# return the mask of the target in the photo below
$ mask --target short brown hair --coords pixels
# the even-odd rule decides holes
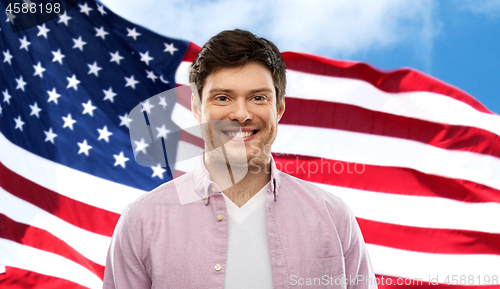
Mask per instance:
[[[265,65],[271,72],[276,93],[277,108],[280,107],[286,88],[286,67],[283,59],[277,47],[270,41],[264,38],[258,37],[252,33],[245,30],[236,29],[223,31],[214,36],[203,46],[191,65],[189,69],[189,83],[195,83],[201,103],[204,83],[207,76],[218,69],[226,67],[236,67],[241,66],[251,61],[256,61]]]

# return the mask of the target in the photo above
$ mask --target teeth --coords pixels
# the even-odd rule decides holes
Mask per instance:
[[[231,137],[239,138],[243,138],[248,137],[254,134],[254,132],[252,131],[248,132],[225,132],[225,134]]]

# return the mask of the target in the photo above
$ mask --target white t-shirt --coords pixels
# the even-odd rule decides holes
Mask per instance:
[[[226,267],[224,282],[224,289],[267,288],[273,288],[272,271],[266,231],[265,222],[265,208],[267,191],[271,189],[270,181],[255,195],[240,208],[235,204],[224,194],[223,195],[226,202],[228,221],[228,241]]]

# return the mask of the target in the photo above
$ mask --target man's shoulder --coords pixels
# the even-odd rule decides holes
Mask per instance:
[[[194,193],[193,182],[193,178],[192,174],[188,173],[183,175],[162,184],[150,191],[144,194],[129,204],[124,212],[130,215],[137,217],[148,214],[153,213],[155,209],[159,209],[165,205],[177,205],[181,204],[182,195],[189,191]]]
[[[280,172],[280,177],[283,184],[283,189],[288,190],[288,193],[294,194],[294,198],[302,202],[307,203],[314,204],[323,208],[326,206],[324,205],[330,206],[333,210],[338,211],[342,211],[342,215],[350,212],[350,210],[348,206],[341,198],[311,182],[306,181],[293,176],[283,172]]]

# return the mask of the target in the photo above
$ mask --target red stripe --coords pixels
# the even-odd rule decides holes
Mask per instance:
[[[15,221],[0,213],[0,238],[8,239],[15,242],[28,246],[59,255],[75,262],[85,267],[102,279],[104,275],[104,266],[96,263],[90,260],[77,251],[62,240],[53,235],[48,231],[21,223]]]
[[[443,289],[447,288],[456,289],[496,289],[500,288],[500,285],[479,285],[477,276],[470,275],[465,277],[467,282],[469,276],[473,279],[478,285],[450,285],[440,282],[444,282],[444,280],[439,280],[438,279],[439,283],[435,281],[436,275],[432,275],[426,278],[422,278],[422,282],[406,278],[391,277],[389,276],[376,275],[378,287],[380,289],[402,288],[409,289],[415,288],[416,289]],[[449,282],[452,283],[452,276],[449,276]],[[460,281],[460,276],[457,276],[459,283]],[[481,280],[481,284],[483,284],[484,280]],[[358,284],[366,284],[361,282]],[[480,278],[484,278],[481,275]],[[398,285],[398,281],[400,285]]]
[[[177,100],[176,104],[180,104],[181,105],[190,111],[191,111],[191,96],[192,90],[191,92],[191,87],[187,85],[180,85],[178,84],[176,88]]]
[[[392,93],[422,91],[432,92],[451,97],[467,104],[479,111],[491,114],[493,114],[478,101],[471,96],[461,90],[432,77],[411,69],[401,69],[389,72],[382,72],[365,63],[358,62],[340,61],[317,56],[303,53],[285,52],[282,55],[288,69],[319,75],[357,79],[365,81],[383,91]]]
[[[190,42],[187,50],[182,60],[183,61],[191,62],[193,61],[200,50],[201,48],[197,45],[191,42]]]
[[[21,176],[10,170],[0,162],[0,187],[12,194],[44,210],[65,221],[83,229],[99,234],[107,236],[112,236],[113,231],[119,217],[119,214],[107,211],[72,199],[45,188]],[[99,222],[94,221],[99,219]]]
[[[426,174],[412,169],[351,163],[347,162],[306,156],[281,154],[273,154],[278,169],[303,180],[330,185],[345,187],[374,192],[379,192],[403,195],[410,195],[438,197],[473,203],[478,202],[493,202],[500,203],[500,191],[494,189],[484,185],[465,180],[448,178],[434,175]]]
[[[13,267],[6,267],[6,271],[4,274],[0,274],[0,287],[3,289],[25,289],[29,288],[44,289],[86,289],[87,287],[71,282],[71,281],[55,277],[44,275],[38,273],[17,268]]]
[[[286,98],[286,112],[281,120],[282,124],[300,125],[336,129],[412,140],[427,144],[444,149],[466,151],[500,157],[500,136],[479,128],[442,124],[370,110],[353,105],[323,101],[292,98]]]
[[[407,226],[392,224],[357,218],[358,223],[362,231],[365,242],[372,244],[412,251],[432,253],[449,254],[491,254],[500,255],[500,234],[451,229],[436,229]]]
[[[179,141],[183,141],[192,144],[201,148],[204,148],[204,143],[203,139],[186,132],[183,130],[180,131]]]

